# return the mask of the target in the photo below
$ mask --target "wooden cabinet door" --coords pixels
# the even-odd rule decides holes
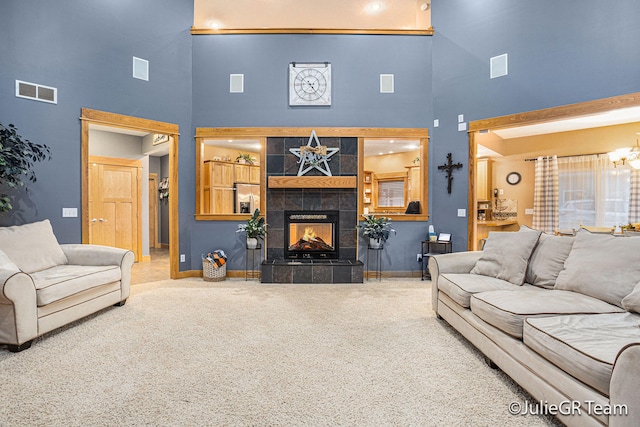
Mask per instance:
[[[234,165],[235,173],[235,182],[240,183],[249,183],[250,181],[250,177],[251,173],[250,171],[251,167],[250,165],[240,164],[236,164]]]
[[[250,169],[250,183],[255,184],[260,184],[260,166],[251,166]]]
[[[487,201],[491,199],[491,159],[478,159],[476,163],[477,171],[477,179],[476,183],[477,193],[477,200]]]
[[[234,213],[234,193],[232,188],[225,188],[211,187],[211,199],[212,213],[217,214],[229,214]]]
[[[234,177],[234,173],[233,164],[220,162],[211,162],[211,186],[222,187],[233,187]]]
[[[421,198],[421,188],[420,175],[421,169],[418,165],[413,167],[409,167],[409,182],[408,201],[419,201]]]

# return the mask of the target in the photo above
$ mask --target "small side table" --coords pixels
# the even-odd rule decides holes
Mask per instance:
[[[258,263],[260,266],[261,258],[261,244],[259,243],[256,248],[250,248],[246,247],[245,262],[245,281],[249,279],[260,279],[260,268],[254,269],[255,265],[256,253],[257,252]],[[249,265],[249,258],[252,259]]]
[[[428,269],[428,260],[430,256],[438,254],[451,253],[452,251],[452,241],[436,241],[424,240],[421,243],[422,265],[421,263],[422,271],[422,280],[430,280],[431,278]]]
[[[382,243],[379,247],[371,247],[369,244],[367,248],[366,269],[366,274],[368,281],[372,277],[376,278],[381,281],[381,254],[384,247]],[[370,254],[373,250],[373,257],[375,260],[375,270],[370,273],[369,264],[370,266]]]

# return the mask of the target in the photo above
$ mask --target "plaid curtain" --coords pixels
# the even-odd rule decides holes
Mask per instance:
[[[538,157],[535,166],[534,195],[534,205],[533,228],[544,232],[553,233],[558,229],[559,223],[558,196],[558,166],[557,155],[550,157]]]
[[[631,183],[629,203],[629,223],[636,223],[640,222],[640,169],[631,169]]]

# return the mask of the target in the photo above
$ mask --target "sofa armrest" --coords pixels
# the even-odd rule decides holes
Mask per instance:
[[[130,290],[131,273],[131,269],[135,260],[135,256],[133,252],[128,250],[106,246],[87,244],[64,244],[60,245],[66,256],[69,264],[74,265],[118,265],[121,270],[121,279],[122,301],[128,298]]]
[[[618,354],[615,361],[610,386],[610,402],[612,409],[618,407],[614,405],[623,405],[627,409],[627,413],[618,411],[616,415],[609,415],[609,426],[616,427],[636,426],[640,417],[640,342],[630,344],[624,347]]]
[[[37,311],[36,290],[35,285],[31,277],[26,273],[0,269],[0,343],[16,345],[20,345],[37,337],[38,332],[37,319]]]
[[[465,251],[445,254],[441,254],[430,256],[428,266],[432,282],[431,286],[432,292],[432,308],[437,314],[438,294],[438,283],[439,275],[443,273],[468,273],[472,270],[483,251]]]

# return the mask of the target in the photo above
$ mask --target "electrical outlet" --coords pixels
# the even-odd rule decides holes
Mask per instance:
[[[180,262],[186,262],[186,258],[185,254],[180,254]]]
[[[525,209],[525,214],[528,215],[533,215],[534,213],[534,209],[532,208],[529,208]]]
[[[417,256],[417,261],[420,262],[422,261],[422,254],[418,253]]]
[[[504,195],[504,190],[503,189],[499,189],[499,193],[500,195]]]

